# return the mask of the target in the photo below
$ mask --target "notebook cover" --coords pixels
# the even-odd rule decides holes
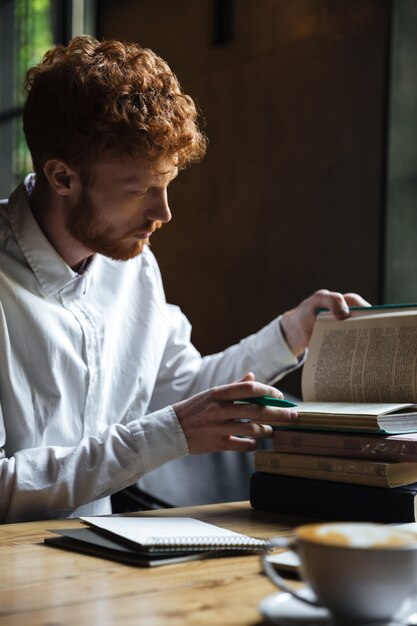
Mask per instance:
[[[68,550],[108,559],[136,566],[149,567],[177,563],[202,558],[213,555],[210,553],[192,553],[188,552],[172,554],[168,553],[155,555],[145,551],[141,552],[126,545],[118,542],[95,531],[89,528],[78,528],[76,529],[59,529],[51,531],[59,536],[46,537],[44,541],[46,545],[62,548]]]

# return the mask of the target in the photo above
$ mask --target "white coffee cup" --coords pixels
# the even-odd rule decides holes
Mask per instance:
[[[314,606],[327,608],[333,615],[336,624],[361,624],[387,621],[412,602],[417,592],[417,534],[387,525],[356,522],[332,522],[330,523],[308,524],[297,527],[291,539],[277,538],[272,540],[273,545],[292,549],[298,554],[301,565],[301,576],[313,592],[311,599],[299,593],[284,581],[266,555],[262,557],[264,570],[272,581],[282,590],[288,592],[301,601]]]

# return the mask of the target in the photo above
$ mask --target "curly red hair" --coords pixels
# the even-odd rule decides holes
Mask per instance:
[[[74,166],[87,168],[102,151],[110,151],[121,156],[141,154],[151,159],[165,158],[174,159],[179,168],[202,158],[206,149],[206,138],[200,127],[196,105],[190,96],[184,94],[177,79],[165,61],[150,50],[133,43],[127,43],[111,40],[100,42],[89,36],[79,36],[71,40],[68,46],[56,46],[46,53],[41,63],[29,69],[26,75],[25,87],[27,96],[23,117],[24,131],[36,173],[41,174],[45,162],[50,158],[62,158]]]

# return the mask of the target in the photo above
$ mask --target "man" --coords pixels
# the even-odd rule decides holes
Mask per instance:
[[[317,307],[328,307],[338,318],[348,316],[348,305],[365,303],[359,296],[320,291],[246,340],[220,354],[202,358],[190,342],[190,325],[178,308],[166,303],[156,260],[146,245],[154,230],[171,219],[166,190],[181,168],[203,156],[206,144],[192,99],[184,94],[168,66],[152,52],[131,44],[77,37],[66,47],[55,47],[27,75],[24,129],[36,173],[15,191],[0,212],[0,356],[1,446],[0,520],[4,522],[110,512],[109,495],[137,481],[145,473],[183,455],[225,450],[255,450],[259,438],[272,436],[267,416],[280,409],[233,403],[239,399],[266,394],[281,397],[279,390],[269,386],[291,369],[298,366],[310,337]],[[281,409],[282,416],[290,421],[297,418],[295,411]]]

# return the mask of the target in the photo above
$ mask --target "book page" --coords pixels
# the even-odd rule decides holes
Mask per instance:
[[[144,546],[157,540],[177,540],[182,539],[187,540],[204,538],[205,539],[222,539],[227,540],[233,538],[247,538],[246,536],[193,518],[179,517],[130,517],[108,516],[98,516],[96,517],[81,517],[81,520],[93,527],[101,529]]]
[[[417,395],[417,311],[401,311],[374,314],[370,311],[363,315],[355,315],[343,321],[334,320],[329,314],[319,315],[315,324],[308,354],[302,376],[303,401],[345,402],[414,402]]]
[[[346,416],[377,416],[392,413],[399,411],[404,408],[404,403],[369,403],[335,402],[319,402],[301,402],[297,403],[297,412],[300,414],[319,414],[337,416],[337,415]],[[413,408],[416,405],[408,405]]]

